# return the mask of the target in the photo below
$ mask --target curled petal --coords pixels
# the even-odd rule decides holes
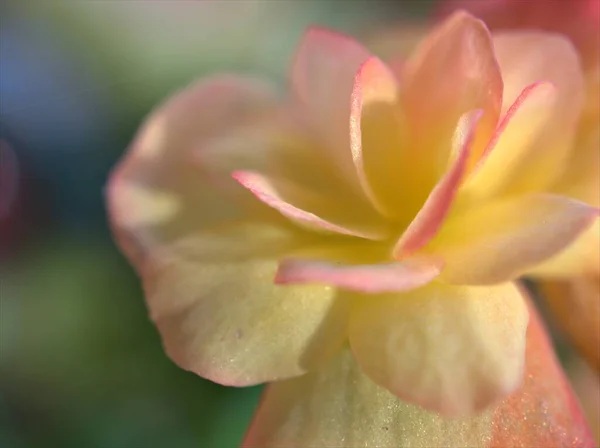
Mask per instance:
[[[439,261],[427,259],[423,260],[408,260],[403,262],[362,265],[342,265],[330,262],[310,260],[290,259],[281,262],[275,280],[278,284],[308,284],[312,283],[336,286],[340,288],[369,294],[376,293],[404,291],[416,288],[428,283],[438,276],[441,271],[442,265]]]
[[[347,214],[344,205],[325,201],[326,196],[320,195],[317,191],[312,193],[280,179],[270,179],[257,173],[246,171],[239,171],[232,174],[234,178],[263,202],[278,211],[293,222],[301,226],[314,230],[318,230],[371,239],[381,239],[385,238],[386,229],[369,223],[361,222],[361,217],[355,217],[350,209]],[[317,215],[317,214],[328,217],[328,219]],[[293,203],[287,202],[287,197]],[[315,209],[316,213],[310,211]]]
[[[426,250],[436,254],[444,259],[446,263],[441,277],[446,281],[457,284],[492,284],[512,279],[563,250],[586,230],[597,219],[598,210],[583,203],[559,196],[547,194],[532,194],[517,198],[510,198],[491,202],[469,210],[458,210],[448,221]]]
[[[449,212],[465,174],[477,123],[482,114],[481,110],[464,115],[459,124],[454,142],[456,155],[449,170],[436,185],[423,206],[394,247],[393,254],[396,259],[400,259],[415,252],[424,246],[435,236]]]
[[[351,99],[350,134],[350,146],[353,159],[356,166],[358,177],[367,195],[377,210],[384,215],[393,217],[397,212],[396,198],[399,191],[405,189],[398,171],[405,163],[406,142],[402,140],[402,122],[397,105],[399,90],[395,76],[385,64],[375,57],[371,57],[361,65],[355,78]]]
[[[370,378],[403,399],[448,416],[472,414],[489,406],[516,389],[522,381],[528,313],[522,296],[515,285],[508,283],[487,287],[459,287],[433,283],[428,286],[398,295],[389,295],[357,301],[351,309],[349,331],[350,345],[359,363]]]
[[[319,286],[291,286],[284,288],[272,284],[277,262],[254,260],[224,263],[200,263],[169,256],[154,260],[144,271],[144,287],[151,316],[159,329],[166,352],[181,367],[223,385],[244,386],[296,376],[323,362],[344,343],[348,302],[337,300],[332,290]]]
[[[406,63],[402,78],[405,93],[404,100],[411,129],[419,143],[435,147],[435,143],[451,137],[455,125],[460,117],[469,110],[480,109],[484,111],[476,139],[473,158],[477,160],[483,148],[482,144],[487,141],[496,126],[502,102],[503,82],[498,64],[495,59],[491,37],[483,22],[464,12],[457,12],[442,23],[417,47],[413,56]],[[437,167],[444,166],[448,157],[436,155]]]

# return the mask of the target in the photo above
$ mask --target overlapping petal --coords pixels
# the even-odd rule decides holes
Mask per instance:
[[[357,214],[355,209],[328,199],[327,194],[306,190],[301,187],[283,179],[270,179],[258,173],[247,171],[236,171],[232,175],[238,182],[254,194],[260,201],[277,210],[283,215],[300,226],[313,230],[330,232],[377,240],[385,238],[387,229],[379,220],[370,221],[362,214]],[[294,203],[286,202],[286,196],[292,199]]]
[[[478,110],[463,115],[457,127],[453,140],[453,159],[448,170],[432,190],[422,207],[396,243],[393,249],[394,258],[399,259],[408,256],[422,248],[438,233],[451,209],[468,168],[468,162],[474,140],[478,122],[483,112]]]
[[[180,259],[168,256],[154,259],[144,270],[144,288],[150,313],[160,332],[166,352],[180,366],[210,380],[226,385],[244,386],[296,376],[323,362],[340,348],[345,338],[348,301],[337,300],[335,290],[321,286],[276,286],[273,281],[277,266],[276,261],[253,260],[214,263]]]
[[[350,149],[359,180],[371,201],[380,213],[393,219],[397,218],[405,204],[402,200],[406,195],[405,191],[407,186],[405,176],[400,175],[400,168],[411,162],[407,160],[408,152],[408,145],[403,114],[399,103],[399,88],[395,76],[385,64],[376,57],[371,57],[360,66],[356,75],[351,97],[350,136]]]
[[[387,390],[375,384],[362,370],[349,350],[345,349],[323,367],[300,378],[270,385],[266,391],[242,446],[246,448],[361,446],[423,448],[443,446],[471,447],[480,446],[491,437],[491,412],[469,418],[447,419],[401,400]]]
[[[447,415],[465,415],[479,411],[516,389],[521,383],[523,371],[525,338],[528,316],[524,299],[515,285],[508,283],[487,287],[459,287],[433,283],[427,286],[401,295],[378,296],[356,302],[351,310],[349,331],[350,345],[361,367],[375,382],[407,401]]]
[[[548,188],[561,174],[569,157],[583,101],[584,87],[583,75],[576,51],[566,38],[552,34],[532,32],[513,32],[494,35],[494,48],[504,82],[503,112],[510,121],[498,137],[497,142],[479,175],[489,184],[477,188],[485,195],[531,191],[540,191]],[[540,87],[540,81],[549,82],[554,86],[556,92],[552,94],[544,87]],[[524,102],[522,96],[534,85],[538,86]],[[515,111],[516,106],[523,110]]]
[[[496,126],[502,104],[503,80],[494,53],[491,37],[483,22],[466,13],[458,12],[442,23],[422,41],[405,64],[402,77],[403,85],[403,96],[411,131],[415,136],[417,148],[429,148],[439,140],[450,139],[457,121],[465,112],[480,108],[484,113],[480,123],[473,157],[473,161],[477,160],[486,142]],[[443,170],[447,163],[447,154],[433,154],[434,160],[429,160]]]
[[[244,206],[219,190],[212,187],[208,174],[196,162],[196,151],[225,129],[244,123],[272,109],[276,103],[276,97],[270,88],[254,80],[230,76],[221,76],[202,81],[184,90],[154,111],[146,121],[119,167],[112,175],[108,187],[107,196],[112,226],[123,249],[138,268],[148,253],[162,245],[174,242],[182,236],[226,222],[235,221],[245,216]]]
[[[527,333],[526,372],[524,383],[515,393],[495,406],[475,416],[448,419],[401,400],[385,389],[374,384],[357,364],[348,350],[343,351],[320,369],[299,378],[276,383],[268,387],[242,446],[255,448],[315,446],[400,446],[410,448],[425,448],[442,446],[495,448],[506,447],[522,448],[560,446],[576,446],[582,448],[591,448],[595,446],[576,400],[559,367],[534,308]]]
[[[571,243],[597,219],[598,210],[583,203],[563,197],[549,194],[532,194],[514,198],[507,198],[487,203],[471,209],[456,209],[440,232],[426,249],[443,257],[446,263],[441,277],[454,284],[491,284],[513,279],[528,269],[558,253]]]
[[[349,149],[349,140],[348,125],[350,117],[350,96],[353,88],[354,78],[359,68],[371,55],[368,50],[352,38],[330,30],[313,27],[307,31],[301,42],[292,67],[291,78],[293,92],[314,130],[322,139],[324,146],[340,169],[344,177],[358,190],[360,189]]]

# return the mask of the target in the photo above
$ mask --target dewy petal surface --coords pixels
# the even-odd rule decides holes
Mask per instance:
[[[456,284],[490,284],[511,280],[528,269],[558,253],[579,237],[597,219],[598,210],[583,203],[560,196],[548,194],[531,194],[520,197],[491,201],[468,210],[458,210],[448,221],[426,250],[441,257],[445,260],[444,272],[440,275],[444,280]]]
[[[447,419],[402,401],[385,389],[374,384],[357,364],[347,349],[343,351],[320,369],[298,378],[269,385],[242,446],[246,448],[362,446],[415,448],[446,447],[499,448],[521,448],[567,446],[581,448],[591,448],[595,446],[576,400],[557,363],[535,310],[531,308],[532,318],[527,331],[526,371],[524,383],[515,393],[489,410],[471,417]]]
[[[350,345],[360,365],[373,380],[407,401],[420,404],[427,409],[451,416],[470,414],[483,409],[516,389],[520,384],[523,372],[525,335],[528,319],[527,309],[522,295],[514,284],[508,283],[486,287],[457,287],[434,282],[427,286],[405,293],[371,297],[356,301],[351,311],[349,329]]]
[[[277,383],[268,386],[251,426],[242,444],[243,448],[324,447],[383,447],[426,448],[447,446],[460,447],[485,447],[491,438],[491,413],[487,412],[471,418],[445,419],[418,406],[404,402],[385,389],[375,384],[362,370],[349,350],[345,349],[320,369],[296,379]]]
[[[165,349],[169,355],[178,365],[203,377],[224,385],[244,386],[296,376],[323,362],[340,348],[345,338],[348,302],[336,299],[334,289],[320,286],[276,286],[273,281],[277,265],[276,261],[250,260],[238,262],[201,263],[168,257],[154,259],[144,273],[144,288],[151,316],[160,331]]]

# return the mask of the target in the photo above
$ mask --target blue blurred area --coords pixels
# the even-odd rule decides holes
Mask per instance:
[[[36,191],[42,194],[44,204],[39,204],[51,215],[48,222],[78,229],[102,227],[102,201],[101,188],[107,172],[118,152],[118,142],[115,137],[117,125],[110,117],[111,107],[100,84],[77,60],[76,56],[62,48],[49,25],[36,20],[28,21],[21,18],[13,18],[0,29],[0,63],[2,70],[0,81],[0,117],[2,138],[8,140],[17,150],[21,163],[25,168],[24,177]]]
[[[341,9],[337,2],[265,1],[230,2],[138,1],[14,1],[0,5],[0,145],[2,168],[0,186],[14,183],[18,189],[9,215],[0,219],[0,447],[148,448],[235,447],[241,439],[258,399],[260,388],[231,389],[218,386],[176,367],[164,354],[156,330],[148,320],[139,281],[113,243],[106,223],[103,190],[109,171],[121,155],[147,112],[170,92],[193,79],[215,70],[243,70],[282,76],[294,45],[305,26],[314,22],[348,30],[367,25],[396,8],[391,2],[350,2]],[[17,163],[8,165],[8,147]],[[246,16],[234,14],[241,6]]]

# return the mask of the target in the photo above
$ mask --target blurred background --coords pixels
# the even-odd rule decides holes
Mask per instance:
[[[261,388],[236,389],[220,387],[176,367],[163,353],[157,333],[148,319],[138,279],[113,242],[106,223],[103,190],[108,174],[153,106],[175,90],[210,72],[227,70],[283,77],[298,39],[308,24],[326,25],[358,36],[380,26],[425,17],[432,1],[245,0],[201,1],[186,0],[16,0],[0,3],[0,447],[153,448],[228,448],[238,446],[258,399]],[[585,367],[572,363],[576,373]],[[562,349],[564,360],[570,355]]]

